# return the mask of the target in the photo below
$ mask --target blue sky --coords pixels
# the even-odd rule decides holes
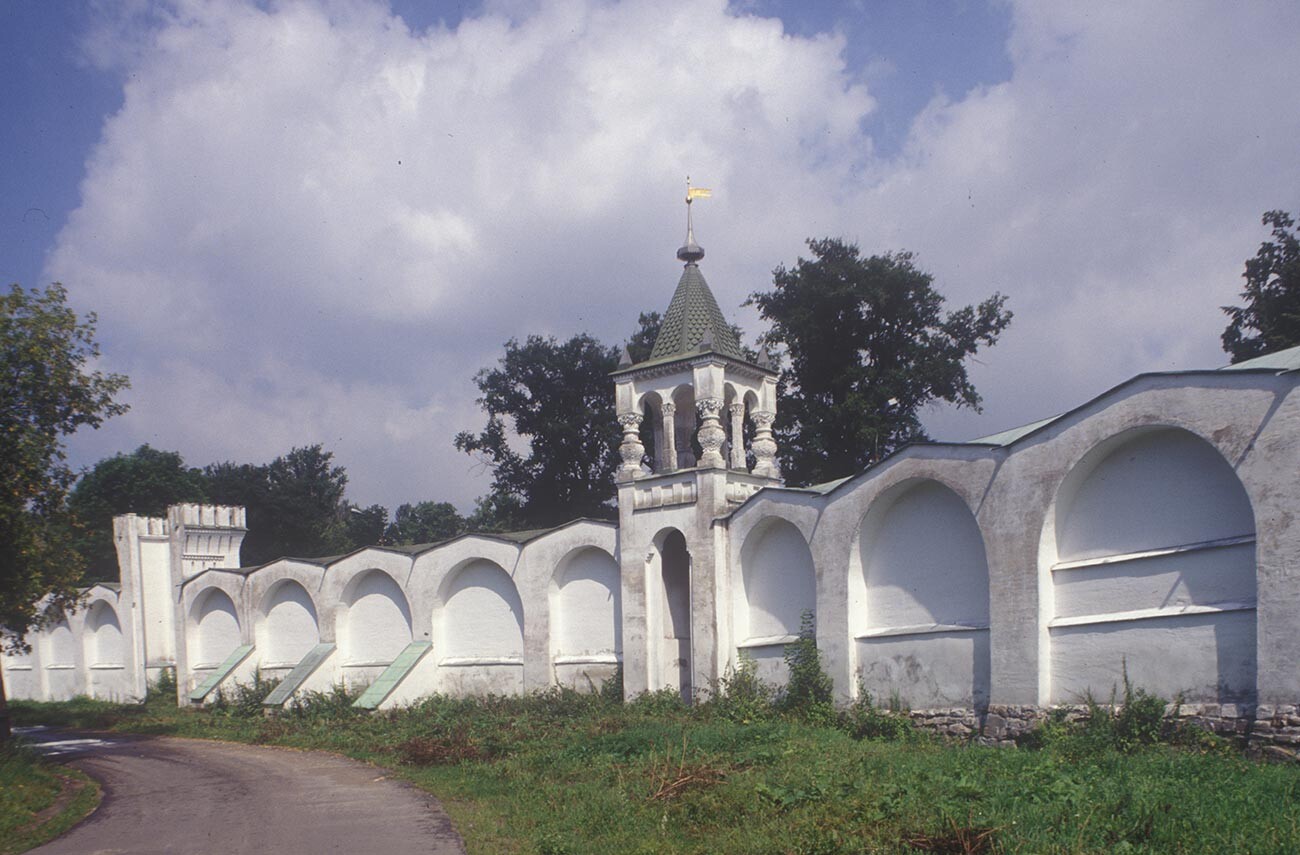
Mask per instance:
[[[676,281],[683,175],[716,191],[696,215],[706,274],[725,311],[753,335],[760,325],[740,304],[813,236],[844,235],[871,251],[911,249],[956,306],[1001,290],[1018,316],[1002,342],[971,366],[986,405],[982,415],[935,406],[924,417],[936,438],[967,439],[1065,410],[1138,372],[1219,365],[1220,306],[1235,301],[1243,262],[1266,236],[1258,217],[1268,208],[1300,209],[1300,9],[1292,3],[775,2],[542,0],[471,3],[368,0],[73,3],[8,0],[0,12],[0,279],[31,284],[63,280],[79,310],[98,312],[106,366],[132,376],[131,413],[71,443],[77,464],[145,443],[182,452],[190,463],[268,459],[296,444],[323,442],[349,470],[353,499],[387,504],[445,497],[466,508],[487,487],[484,473],[450,446],[455,432],[481,425],[471,378],[512,335],[592,333],[612,343],[629,334],[639,311],[664,308]]]

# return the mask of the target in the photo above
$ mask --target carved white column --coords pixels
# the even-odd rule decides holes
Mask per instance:
[[[642,458],[646,452],[638,431],[643,416],[635,411],[618,415],[617,419],[623,431],[623,437],[619,449],[622,462],[617,474],[617,480],[624,481],[633,480],[642,476]]]
[[[678,467],[677,452],[675,434],[675,414],[676,410],[674,402],[663,402],[662,407],[662,432],[663,440],[662,447],[659,451],[660,463],[663,471],[668,472],[675,471]]]
[[[775,413],[760,410],[750,414],[755,426],[755,436],[751,446],[756,459],[752,474],[777,479],[781,477],[778,463],[776,459],[777,445],[771,430],[775,417]]]
[[[731,452],[730,469],[745,470],[746,466],[746,458],[743,435],[743,421],[745,409],[745,404],[741,401],[732,403],[728,408],[731,419]]]
[[[726,462],[720,452],[727,435],[719,422],[723,404],[719,398],[704,398],[697,401],[697,411],[702,423],[696,435],[703,452],[698,465],[705,468],[725,468]]]

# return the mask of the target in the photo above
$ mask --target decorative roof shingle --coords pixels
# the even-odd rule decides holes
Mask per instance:
[[[687,263],[670,304],[664,316],[658,336],[648,362],[700,352],[701,342],[705,342],[707,350],[742,361],[747,361],[734,332],[728,324],[696,263]],[[711,344],[705,341],[711,333]]]

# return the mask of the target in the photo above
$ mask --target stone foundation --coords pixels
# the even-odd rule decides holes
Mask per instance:
[[[1300,761],[1300,704],[1232,704],[1202,703],[1198,704],[1168,704],[1165,711],[1166,721],[1192,726],[1223,737],[1245,740],[1251,750],[1265,757]],[[994,705],[982,710],[963,708],[942,708],[910,711],[906,713],[916,727],[943,737],[999,747],[1013,747],[1055,712],[1069,722],[1085,721],[1089,714],[1087,705],[1067,705],[1047,708],[1030,705]]]

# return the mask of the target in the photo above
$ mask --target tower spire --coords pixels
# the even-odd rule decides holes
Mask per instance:
[[[711,190],[707,188],[693,187],[690,182],[689,176],[687,176],[687,191],[685,200],[687,208],[687,231],[686,242],[677,252],[677,258],[687,264],[697,264],[704,256],[704,249],[696,242],[693,232],[692,201],[697,198],[711,198]]]

